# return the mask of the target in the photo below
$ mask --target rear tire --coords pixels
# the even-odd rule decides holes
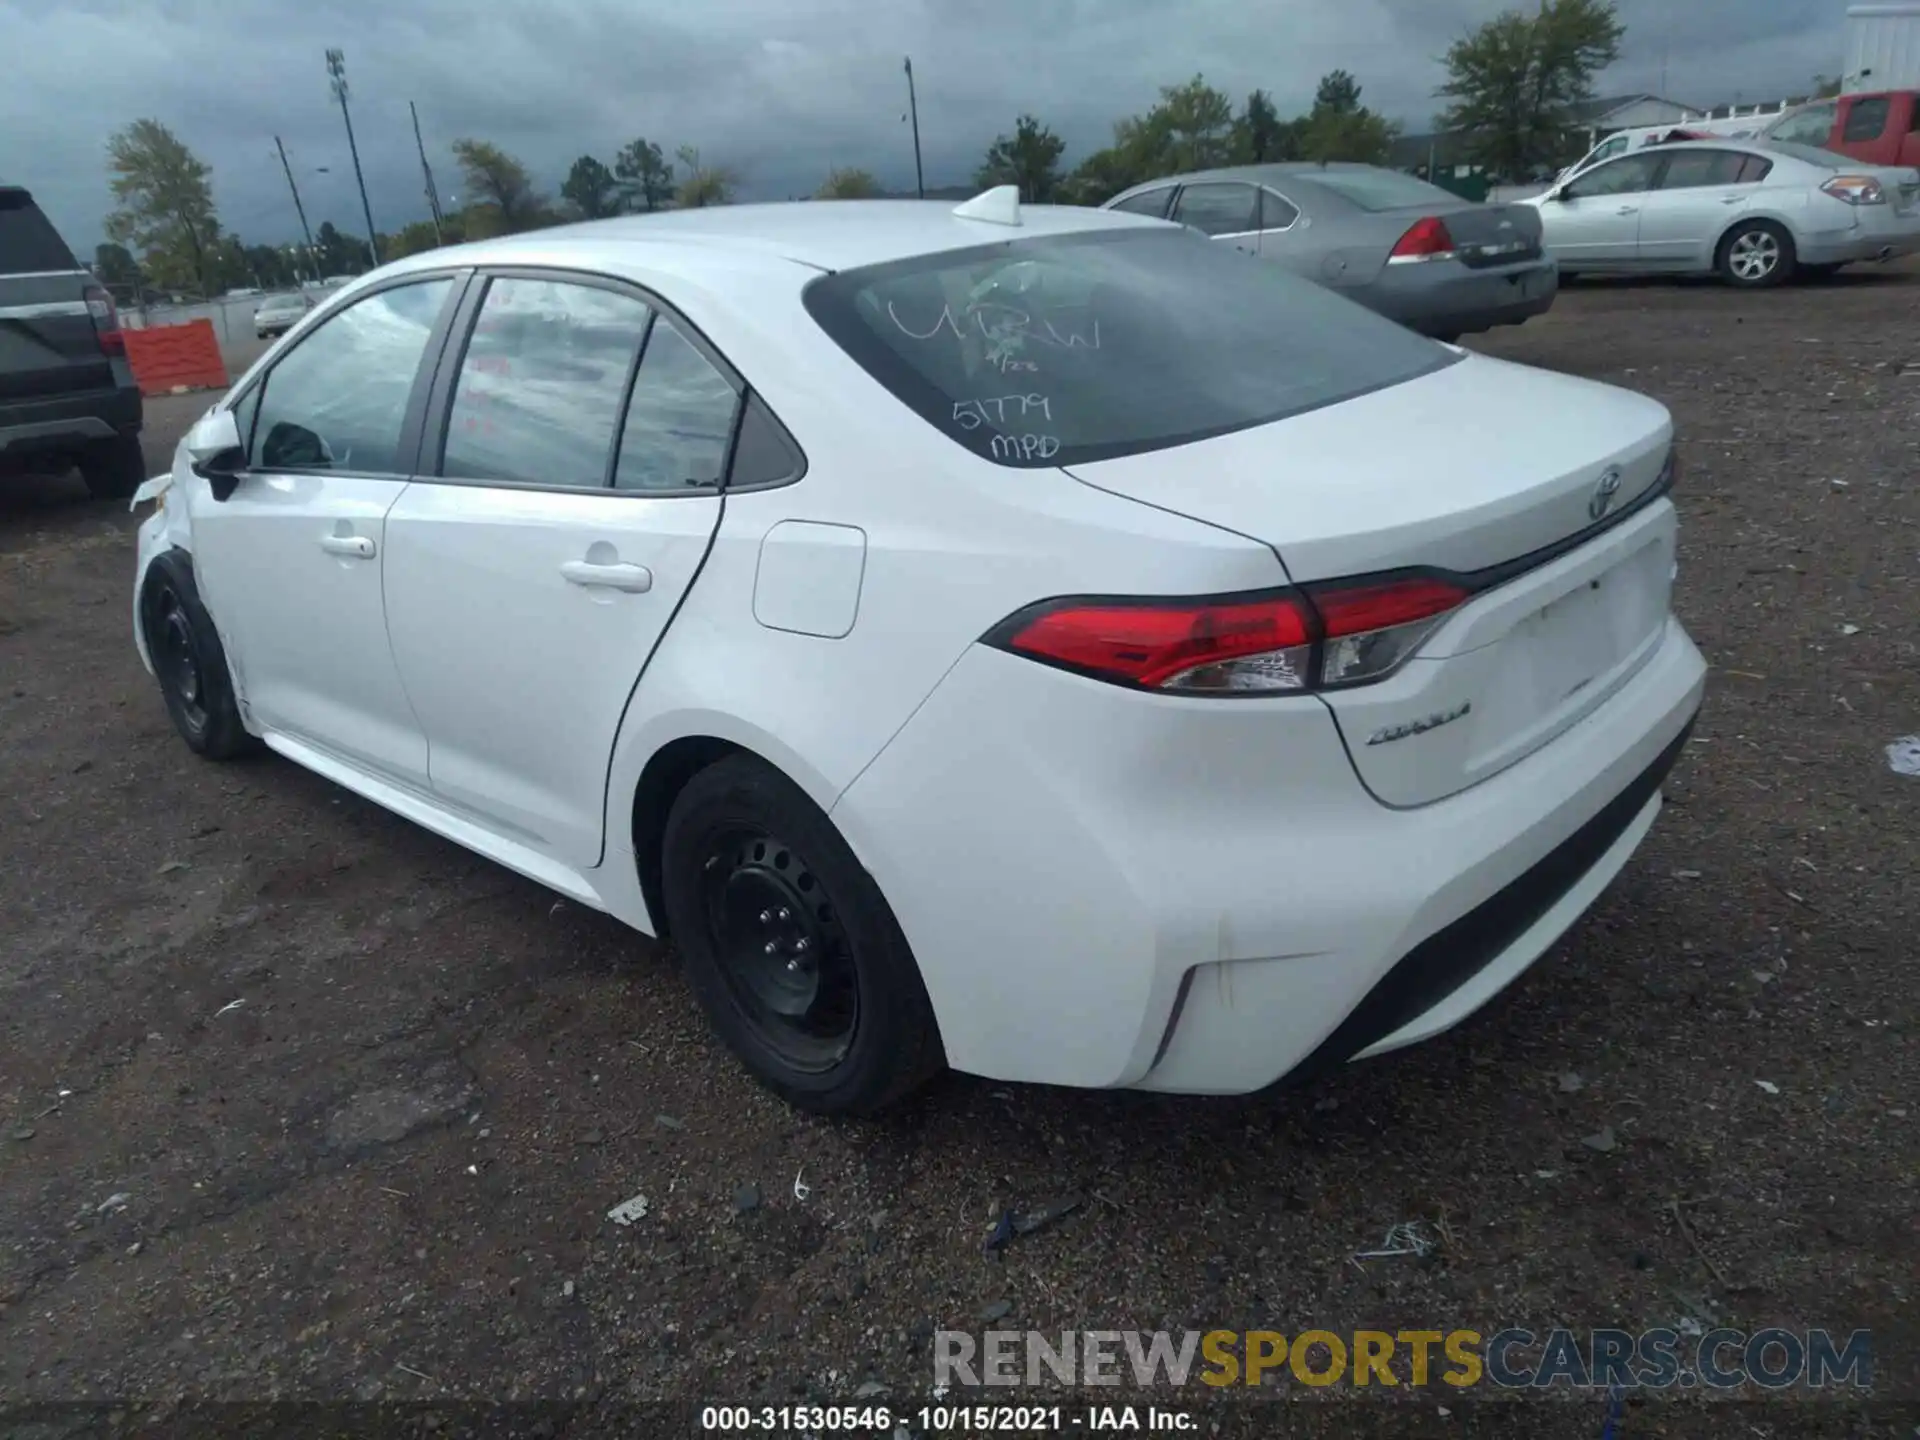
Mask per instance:
[[[945,1067],[933,1010],[911,950],[880,890],[823,811],[788,778],[755,757],[736,754],[696,774],[677,795],[662,840],[662,889],[667,918],[690,983],[714,1027],[751,1073],[794,1106],[820,1113],[867,1115],[901,1098]]]
[[[171,719],[190,749],[207,759],[225,761],[256,749],[258,741],[246,731],[235,698],[231,678],[218,633],[199,596],[190,558],[178,550],[159,555],[151,564],[141,595],[140,618],[147,649]]]
[[[1738,288],[1766,288],[1782,284],[1794,274],[1796,263],[1792,238],[1781,226],[1767,220],[1751,220],[1736,224],[1722,239],[1716,253],[1716,268],[1725,282]]]
[[[140,439],[137,435],[117,435],[113,439],[97,442],[82,453],[79,464],[82,476],[92,497],[104,500],[129,498],[146,478]]]

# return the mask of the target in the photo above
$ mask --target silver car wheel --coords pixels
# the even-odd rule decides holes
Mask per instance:
[[[1734,241],[1729,252],[1729,266],[1740,280],[1751,282],[1762,280],[1773,273],[1780,263],[1781,251],[1777,238],[1768,231],[1754,230],[1739,235]]]

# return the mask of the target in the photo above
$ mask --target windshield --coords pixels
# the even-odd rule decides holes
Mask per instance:
[[[812,282],[804,296],[811,315],[865,370],[930,424],[982,456],[1010,466],[1067,465],[1162,448],[1273,421],[1408,380],[1453,362],[1454,353],[1306,280],[1187,231],[1158,227],[1004,243],[847,271]]]
[[[1376,212],[1434,205],[1457,206],[1461,201],[1459,196],[1408,175],[1389,170],[1368,168],[1344,169],[1324,168],[1301,172],[1301,177],[1340,196],[1361,209]]]

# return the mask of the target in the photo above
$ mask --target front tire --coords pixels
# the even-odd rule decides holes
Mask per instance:
[[[822,810],[789,779],[755,757],[737,754],[693,776],[673,803],[663,835],[662,890],[667,917],[690,984],[720,1036],[757,1078],[795,1106],[820,1113],[870,1114],[901,1098],[945,1067],[930,1001],[908,944],[877,885]]]
[[[83,480],[94,499],[128,499],[146,478],[140,438],[136,435],[122,435],[95,443],[82,453],[79,464]]]
[[[140,616],[148,652],[170,716],[189,749],[210,760],[228,760],[254,749],[257,742],[246,730],[235,699],[231,678],[218,633],[199,596],[190,560],[180,551],[171,551],[154,558],[142,590]]]
[[[1725,282],[1739,288],[1765,288],[1782,284],[1792,276],[1797,266],[1792,239],[1782,227],[1770,221],[1754,220],[1737,224],[1723,237],[1716,253],[1716,268]]]

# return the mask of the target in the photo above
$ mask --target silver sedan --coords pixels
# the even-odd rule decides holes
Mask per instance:
[[[1881,261],[1920,251],[1920,170],[1871,166],[1825,149],[1761,140],[1716,140],[1663,145],[1604,162],[1523,203],[1539,210],[1548,247],[1564,271],[1718,274],[1731,285],[1754,288],[1781,283],[1796,273],[1823,275],[1855,261]]]
[[[1329,287],[1408,327],[1442,340],[1523,321],[1550,308],[1558,288],[1557,266],[1542,252],[1539,212],[1523,205],[1480,205],[1401,172],[1360,164],[1272,164],[1228,168],[1157,179],[1117,195],[1105,207],[1174,220]]]

